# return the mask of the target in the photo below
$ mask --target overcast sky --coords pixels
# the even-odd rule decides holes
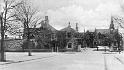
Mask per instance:
[[[110,20],[110,16],[113,15],[120,15],[120,16],[124,15],[123,10],[124,4],[124,0],[33,0],[33,1],[35,5],[39,6],[39,7],[43,14],[48,15],[50,20],[50,24],[56,28],[56,29],[60,29],[67,26],[69,21],[70,21],[73,28],[75,28],[75,23],[78,22],[79,24],[79,30],[82,31],[83,31],[85,27],[85,29],[89,29],[91,30],[95,28],[95,27],[98,28],[109,28]]]
[[[40,10],[41,16],[45,16],[45,15],[49,16],[50,24],[57,29],[61,29],[67,26],[68,26],[68,22],[70,21],[73,28],[75,28],[76,22],[79,24],[79,31],[81,31],[81,33],[84,29],[88,29],[92,30],[96,28],[109,28],[111,15],[118,15],[123,16],[124,14],[123,7],[124,9],[124,0],[32,0],[32,1],[36,7],[37,6]]]

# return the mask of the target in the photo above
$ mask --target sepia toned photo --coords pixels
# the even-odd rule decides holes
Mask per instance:
[[[0,0],[0,70],[124,70],[124,0]]]

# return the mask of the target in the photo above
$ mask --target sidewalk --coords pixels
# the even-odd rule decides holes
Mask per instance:
[[[28,52],[7,52],[6,55],[6,62],[0,62],[0,65],[3,65],[15,63],[25,62],[35,60],[47,58],[53,57],[59,55],[58,53],[46,52],[39,52],[41,53],[37,52],[33,52],[32,55],[33,56],[28,56]]]
[[[119,54],[118,52],[118,54],[114,56],[118,61],[120,61],[121,64],[124,64],[124,51],[123,51]]]
[[[107,68],[104,70],[124,70],[123,64],[121,64],[121,63],[117,58],[110,55],[105,55],[104,60],[105,58],[105,66],[106,64],[105,68]]]

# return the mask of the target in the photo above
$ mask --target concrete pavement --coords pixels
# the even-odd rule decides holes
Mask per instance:
[[[34,52],[33,51],[32,56],[28,56],[28,53],[26,52],[7,52],[5,56],[6,56],[6,62],[0,62],[0,65],[4,65],[8,64],[17,63],[29,61],[41,59],[46,58],[53,57],[57,55],[59,53],[40,53]],[[51,54],[52,54],[52,55],[51,56]]]

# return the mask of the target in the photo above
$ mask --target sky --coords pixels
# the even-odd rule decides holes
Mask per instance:
[[[86,31],[87,30],[91,30],[91,31],[95,29],[96,28],[98,29],[103,28],[101,29],[107,28],[105,29],[109,28],[110,22],[111,22],[110,18],[111,20],[111,15],[118,16],[122,16],[123,18],[124,14],[124,0],[31,0],[34,5],[39,8],[40,12],[40,15],[44,17],[45,16],[49,16],[49,21],[51,26],[52,25],[54,27],[59,30],[63,28],[68,26],[68,22],[70,22],[73,29],[74,28],[75,28],[76,23],[78,23],[80,33],[81,32],[83,32],[85,28]],[[115,24],[116,26],[116,23]]]
[[[111,22],[110,18],[111,20],[111,15],[118,16],[123,16],[124,14],[124,0],[32,0],[35,5],[41,10],[42,15],[46,15],[49,16],[50,24],[57,29],[61,29],[67,26],[68,26],[68,22],[71,22],[71,25],[74,29],[77,22],[78,24],[80,33],[81,32],[83,32],[85,28],[86,30],[90,29],[88,30],[94,30],[96,28],[109,28],[110,22]],[[116,23],[115,24],[116,26]]]

